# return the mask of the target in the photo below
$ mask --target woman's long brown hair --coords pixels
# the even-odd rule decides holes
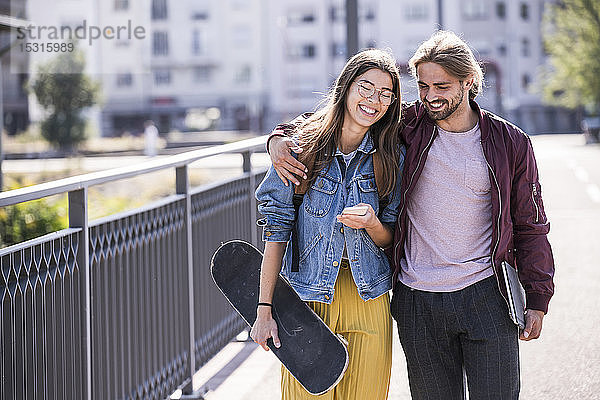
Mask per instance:
[[[355,79],[373,67],[389,74],[392,80],[392,90],[397,98],[388,108],[384,116],[369,128],[375,147],[380,154],[383,166],[382,171],[382,181],[386,183],[384,188],[378,188],[379,193],[383,196],[387,196],[393,192],[398,174],[398,170],[400,143],[398,132],[401,110],[401,99],[399,73],[394,59],[388,52],[377,49],[369,49],[354,55],[346,64],[329,92],[325,106],[316,111],[311,117],[298,127],[297,134],[299,145],[304,149],[301,160],[307,164],[309,170],[307,174],[308,188],[314,182],[319,172],[323,170],[332,161],[341,137],[344,119],[346,99],[351,86]]]

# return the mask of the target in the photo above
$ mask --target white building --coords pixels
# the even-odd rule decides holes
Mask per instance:
[[[375,47],[391,49],[404,73],[402,81],[404,100],[413,100],[417,98],[416,82],[407,73],[407,63],[418,46],[440,27],[457,33],[467,41],[484,67],[486,81],[484,90],[477,100],[481,106],[503,116],[519,125],[529,133],[579,130],[574,113],[543,105],[540,96],[532,89],[538,68],[546,62],[541,35],[541,23],[545,0],[393,0],[359,0],[359,47]],[[268,45],[272,53],[268,64],[274,68],[270,90],[270,114],[273,118],[267,125],[313,108],[320,97],[310,92],[324,91],[340,70],[345,60],[345,25],[344,0],[314,1],[288,0],[275,3],[270,16],[272,35],[279,42]]]
[[[28,0],[28,14],[36,26],[55,27],[86,28],[80,32],[88,32],[87,37],[79,40],[79,46],[85,53],[88,73],[101,82],[102,88],[99,123],[103,135],[117,135],[126,132],[141,133],[145,119],[154,119],[162,133],[172,129],[199,129],[205,109],[216,108],[220,111],[221,129],[258,129],[259,114],[264,109],[265,87],[261,62],[265,59],[266,30],[257,21],[264,20],[266,2],[259,0],[224,0],[220,1],[170,0],[144,0],[140,1],[118,0],[62,0],[51,3],[40,0]],[[31,72],[34,73],[38,65],[57,53],[31,53]],[[34,121],[42,118],[42,112],[33,101],[32,114]],[[103,36],[94,40],[89,40],[91,29],[100,28]],[[196,126],[186,127],[186,117],[193,113],[197,117],[188,119],[196,122]],[[51,41],[47,37],[38,39],[39,43]]]
[[[120,133],[127,130],[141,129],[144,119],[154,119],[162,133],[172,129],[198,129],[198,126],[186,126],[190,114],[201,114],[204,110],[216,107],[221,111],[222,129],[258,129],[255,125],[264,101],[264,85],[261,67],[265,52],[263,28],[255,21],[260,21],[264,12],[261,0],[248,0],[197,1],[191,0],[148,0],[140,2],[127,2],[118,11],[114,8],[118,2],[103,2],[103,19],[111,21],[118,12],[125,19],[139,20],[146,27],[147,37],[143,41],[103,42],[103,86],[107,101],[103,109],[104,132]]]
[[[172,129],[195,130],[211,127],[222,129],[245,129],[267,132],[277,123],[305,111],[313,110],[321,101],[346,60],[346,39],[345,0],[110,0],[61,0],[51,5],[40,0],[29,0],[30,9],[57,24],[76,24],[82,19],[102,28],[128,26],[143,29],[145,38],[100,39],[87,47],[89,70],[101,80],[103,89],[99,122],[104,135],[141,132],[144,120],[152,118],[163,133]],[[485,67],[487,86],[478,100],[481,105],[517,123],[528,132],[561,131],[577,128],[571,115],[542,105],[539,95],[531,91],[538,67],[545,62],[540,27],[545,0],[359,0],[359,48],[378,47],[391,49],[403,71],[403,98],[409,100],[416,99],[416,83],[406,73],[406,64],[419,44],[440,27],[458,32],[472,46]]]
[[[268,128],[280,121],[288,119],[304,111],[311,111],[321,102],[346,61],[346,21],[344,0],[328,0],[284,1],[270,0],[269,13],[266,20],[270,30],[269,57],[264,68],[270,70],[268,82],[268,112],[265,124]],[[359,29],[360,47],[375,47],[380,28],[376,19],[376,12],[379,1],[367,0],[359,3]]]
[[[25,52],[15,51],[6,51],[14,46],[14,39],[15,25],[11,25],[10,21],[4,21],[3,29],[0,30],[0,80],[1,84],[0,93],[1,112],[3,113],[1,118],[4,128],[8,134],[13,135],[26,129],[29,121],[28,101],[28,97],[24,87],[26,83],[29,59]],[[23,3],[18,3],[7,0],[0,0],[0,13],[4,19],[11,17],[21,19],[25,17],[25,8]],[[16,24],[16,20],[12,22]]]

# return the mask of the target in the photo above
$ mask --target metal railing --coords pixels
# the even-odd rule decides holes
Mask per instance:
[[[0,335],[0,399],[163,399],[179,388],[191,394],[193,374],[245,326],[214,285],[209,273],[210,257],[221,241],[241,237],[259,246],[254,190],[264,175],[264,171],[251,171],[251,152],[264,148],[266,136],[185,153],[136,165],[68,178],[7,192],[0,193],[0,207],[6,206],[68,192],[69,228],[0,250],[0,312],[2,325]],[[141,208],[89,222],[88,217],[88,189],[92,186],[174,167],[176,176],[176,194]],[[243,154],[243,172],[241,177],[193,189],[189,186],[188,164],[202,158],[233,152]]]

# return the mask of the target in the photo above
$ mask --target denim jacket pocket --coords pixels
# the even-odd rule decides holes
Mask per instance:
[[[316,217],[323,217],[328,213],[339,185],[339,183],[324,175],[319,175],[308,192],[304,196],[304,207],[307,213]]]
[[[299,259],[300,262],[304,261],[311,252],[319,242],[322,237],[322,235],[323,234],[319,233],[309,241],[305,243],[305,247],[302,249],[302,253],[300,254]]]
[[[378,193],[374,176],[372,175],[364,175],[356,181],[358,182],[360,201],[363,203],[371,204],[377,216],[379,212],[379,202]]]
[[[382,256],[382,252],[380,248],[376,245],[368,234],[364,229],[360,229],[359,232],[360,232],[361,242],[375,255],[379,258],[383,257]]]

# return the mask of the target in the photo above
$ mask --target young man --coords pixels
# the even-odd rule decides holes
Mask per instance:
[[[536,163],[529,138],[517,127],[480,108],[474,100],[481,90],[483,74],[469,47],[452,32],[439,31],[421,45],[409,62],[411,70],[418,82],[420,101],[403,106],[400,134],[407,146],[401,191],[402,195],[393,246],[388,252],[393,262],[397,279],[391,306],[392,314],[397,321],[400,339],[407,361],[412,399],[464,399],[464,375],[471,399],[518,399],[520,385],[518,338],[525,341],[538,338],[553,290],[554,263],[551,249],[546,236],[550,228],[543,207]],[[526,292],[526,327],[521,333],[509,317],[501,265],[504,261],[518,268],[520,280]],[[281,178],[299,184],[293,173],[303,177],[305,168],[289,155],[289,148],[299,151],[290,141],[274,135],[269,144],[273,161]]]

